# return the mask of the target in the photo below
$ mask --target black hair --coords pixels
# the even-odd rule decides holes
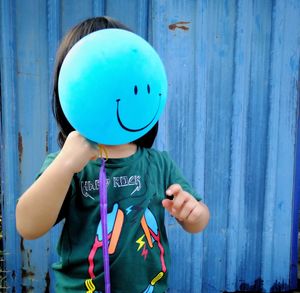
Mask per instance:
[[[95,31],[103,29],[112,28],[116,28],[131,31],[128,27],[116,20],[110,17],[104,16],[100,17],[96,17],[87,19],[78,24],[69,31],[64,38],[59,47],[56,56],[56,61],[54,69],[53,92],[52,105],[52,109],[53,113],[58,125],[59,130],[58,135],[58,143],[61,148],[70,132],[74,131],[74,129],[68,121],[63,113],[59,99],[58,86],[58,79],[61,67],[64,60],[67,54],[70,50],[80,39],[89,34]],[[150,131],[143,136],[132,143],[136,144],[138,146],[142,147],[151,148],[153,144],[157,134],[158,130],[158,121]]]

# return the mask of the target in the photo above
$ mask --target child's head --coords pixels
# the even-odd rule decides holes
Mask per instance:
[[[69,133],[73,131],[74,129],[70,124],[66,118],[62,110],[59,99],[58,88],[58,79],[61,67],[65,57],[70,50],[80,39],[89,34],[95,31],[103,29],[111,28],[115,28],[122,29],[130,31],[131,30],[121,23],[109,17],[94,17],[86,20],[80,23],[70,30],[64,38],[57,52],[56,58],[56,62],[54,70],[53,95],[53,103],[52,101],[53,112],[59,127],[58,140],[60,147],[62,147]],[[150,148],[152,146],[158,131],[158,121],[150,131],[140,138],[133,142],[138,146]]]

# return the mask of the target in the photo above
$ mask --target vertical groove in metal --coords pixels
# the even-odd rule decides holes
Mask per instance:
[[[230,212],[228,199],[230,188],[231,143],[232,131],[232,100],[233,84],[234,52],[235,22],[236,8],[235,3],[231,2],[205,1],[204,12],[204,21],[207,29],[205,42],[207,55],[208,77],[208,90],[207,95],[202,98],[206,99],[206,117],[207,129],[205,139],[205,187],[206,201],[210,208],[211,214],[211,220],[205,235],[206,239],[204,240],[205,254],[203,268],[203,292],[216,292],[223,291],[226,285],[226,276],[225,272],[228,259],[226,258],[227,248],[227,233],[228,217]]]
[[[20,146],[18,151],[18,106],[16,94],[16,66],[15,62],[16,58],[15,39],[15,25],[14,21],[15,1],[7,0],[1,1],[1,27],[6,33],[1,33],[1,87],[2,93],[1,93],[3,112],[2,111],[3,133],[3,148],[0,150],[3,151],[1,165],[2,172],[1,176],[2,186],[2,202],[1,204],[3,221],[2,219],[4,249],[5,257],[5,264],[7,272],[7,277],[6,282],[8,286],[8,291],[11,292],[14,290],[19,291],[21,287],[21,254],[19,248],[19,238],[15,231],[15,205],[17,197],[19,193],[19,170],[18,155]]]
[[[231,165],[229,202],[228,211],[227,243],[226,290],[233,293],[237,288],[238,262],[242,255],[239,255],[239,238],[243,214],[243,209],[245,193],[245,167],[247,139],[247,122],[250,79],[250,66],[251,32],[252,21],[251,17],[246,18],[246,14],[252,15],[252,2],[239,1],[237,5],[237,10],[235,36],[235,49],[234,54],[235,62],[235,66],[233,70],[234,78],[234,84],[232,100],[233,106],[231,145]]]
[[[149,0],[139,0],[137,4],[137,12],[138,10],[137,19],[137,26],[138,26],[137,30],[137,34],[144,38],[144,39],[148,40],[148,30],[149,12]]]
[[[168,25],[164,19],[166,8],[166,1],[151,0],[151,14],[150,27],[150,31],[148,35],[150,43],[154,46],[158,53],[161,57],[164,64],[166,68],[169,88],[170,86],[170,78],[167,65],[168,60],[167,59],[166,49],[167,39],[166,28]],[[158,136],[156,140],[155,147],[164,150],[168,149],[169,144],[168,139],[168,126],[167,126],[169,115],[168,111],[165,111],[159,121],[159,131]],[[170,94],[170,89],[168,89],[168,94],[167,109],[171,99]]]
[[[196,2],[190,3],[180,1],[174,2],[151,1],[151,28],[149,36],[154,46],[162,58],[167,70],[169,89],[168,97],[169,97],[167,108],[163,116],[160,120],[160,130],[157,145],[160,149],[165,149],[169,151],[174,160],[178,163],[188,179],[192,182],[194,169],[190,165],[195,156],[193,150],[195,149],[194,142],[194,137],[196,128],[194,124],[194,114],[195,110],[193,98],[196,90],[194,84],[196,77],[194,62],[195,50],[195,12]],[[201,238],[200,234],[194,237],[190,235],[182,232],[180,227],[176,223],[173,218],[167,217],[167,224],[171,246],[171,251],[177,251],[179,247],[188,252],[185,256],[180,253],[172,253],[173,265],[169,270],[170,276],[170,290],[179,292],[187,290],[189,292],[197,292],[199,289],[199,282],[201,266],[200,256],[202,247],[199,244]],[[184,267],[186,269],[175,269]],[[196,243],[195,247],[192,243]]]
[[[49,106],[48,111],[48,129],[46,134],[46,138],[48,142],[48,146],[46,152],[52,153],[57,150],[57,129],[55,120],[52,113],[53,76],[54,70],[55,59],[56,51],[59,45],[60,33],[60,0],[47,0],[47,10],[48,14],[47,23],[48,51],[48,78],[49,82],[48,101]],[[58,260],[57,252],[56,251],[57,241],[59,237],[60,228],[57,224],[50,232],[49,246],[50,246],[48,262],[49,271],[46,285],[51,292],[55,292],[55,279],[51,265]]]
[[[294,187],[293,213],[293,218],[291,246],[291,262],[290,281],[291,289],[296,289],[298,286],[298,241],[299,221],[300,199],[300,117],[299,110],[300,91],[298,87],[297,98],[298,102],[297,115],[296,113],[297,121],[297,130],[295,150],[295,157],[294,168],[295,172]],[[297,84],[300,85],[300,69],[299,72]]]
[[[205,97],[207,96],[208,73],[207,64],[207,55],[205,43],[206,30],[207,32],[206,24],[203,19],[203,4],[197,1],[195,8],[194,26],[195,28],[193,37],[195,44],[194,69],[195,80],[194,85],[194,94],[195,98],[193,115],[194,123],[194,131],[195,135],[193,137],[194,141],[193,143],[195,156],[194,157],[194,164],[192,164],[193,171],[193,179],[194,187],[202,198],[204,202],[206,202],[205,189],[205,154],[206,124],[206,101]],[[191,267],[192,278],[191,283],[191,292],[202,292],[203,278],[204,238],[203,233],[200,236],[192,238],[192,250],[196,249],[195,254],[198,254],[194,261],[192,262]]]
[[[93,13],[95,17],[100,16],[104,16],[106,13],[106,0],[93,0]]]
[[[273,11],[271,75],[270,76],[270,93],[269,95],[270,107],[268,145],[268,157],[266,177],[266,185],[264,211],[262,270],[262,276],[266,290],[272,290],[277,289],[274,279],[279,281],[282,290],[289,290],[289,272],[291,261],[290,256],[291,245],[292,215],[294,166],[295,154],[297,99],[297,90],[296,86],[299,74],[299,38],[294,38],[299,35],[299,2],[291,1],[287,6],[287,2],[277,1],[274,6]]]
[[[56,52],[59,45],[60,35],[60,0],[48,0],[47,3],[48,17],[47,21],[48,53],[48,63],[49,97],[49,108],[48,115],[49,119],[48,134],[47,141],[48,139],[48,150],[46,151],[52,152],[56,150],[57,148],[56,138],[57,132],[56,124],[52,112],[52,106],[53,82],[55,58]]]
[[[274,203],[275,188],[276,164],[277,148],[278,148],[276,131],[278,127],[279,97],[273,93],[274,87],[272,75],[276,74],[275,61],[277,57],[274,51],[270,58],[270,70],[269,93],[270,108],[268,128],[268,151],[266,175],[266,183],[264,203],[263,225],[262,238],[262,279],[268,284],[270,284],[273,264],[272,261],[273,233],[274,211],[275,201]],[[272,5],[272,15],[271,38],[271,49],[274,50],[274,37],[276,25],[275,26],[276,16],[275,7],[276,3]]]

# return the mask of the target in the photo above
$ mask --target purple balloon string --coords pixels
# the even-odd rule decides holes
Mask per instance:
[[[105,165],[105,161],[106,160],[102,159],[102,163],[99,174],[99,183],[100,189],[99,187],[100,205],[100,214],[102,229],[102,238],[103,242],[102,242],[104,270],[105,288],[105,293],[110,293],[110,279],[109,262],[108,245],[107,224],[107,191],[106,178]]]

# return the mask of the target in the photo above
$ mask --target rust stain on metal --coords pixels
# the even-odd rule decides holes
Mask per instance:
[[[180,21],[169,25],[169,29],[175,31],[173,30],[180,29],[186,31],[190,30],[189,29],[189,27],[185,25],[191,24],[190,23],[192,22]]]
[[[35,275],[35,273],[29,270],[23,269],[22,270],[22,278],[29,278],[33,279]]]
[[[23,147],[22,136],[20,132],[18,132],[18,147],[19,159],[19,163],[20,165],[22,161],[23,151]]]

